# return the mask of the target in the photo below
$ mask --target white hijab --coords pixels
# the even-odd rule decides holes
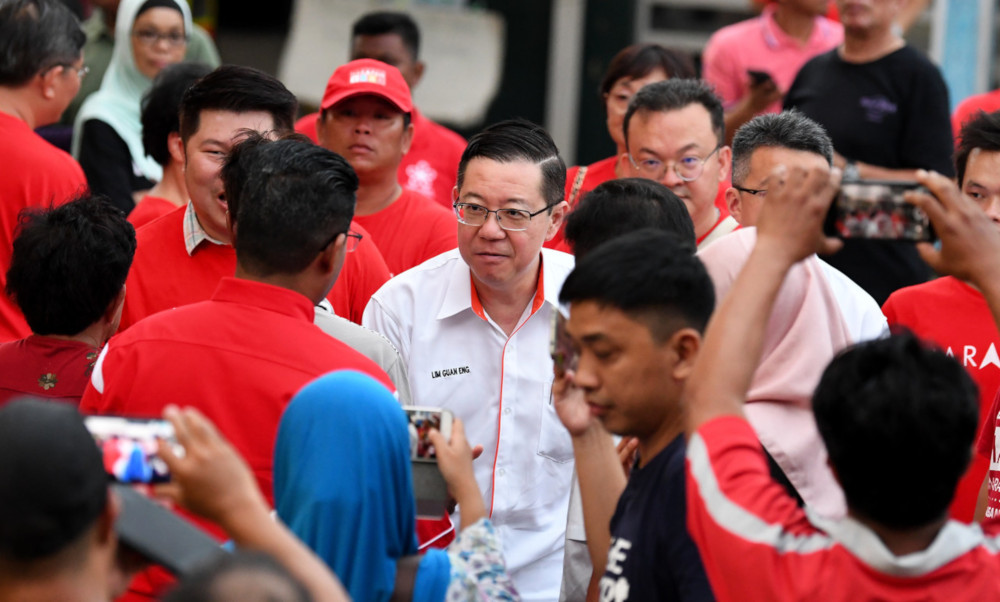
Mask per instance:
[[[100,120],[111,126],[128,147],[134,164],[142,175],[155,183],[162,179],[162,167],[154,160],[146,155],[142,142],[141,99],[151,86],[153,82],[138,70],[132,50],[132,30],[138,11],[147,0],[122,0],[117,13],[113,54],[99,90],[85,100],[75,120],[71,154],[79,159],[82,127],[83,123],[92,119]],[[172,0],[183,17],[185,34],[189,37],[192,30],[191,14],[186,0]]]

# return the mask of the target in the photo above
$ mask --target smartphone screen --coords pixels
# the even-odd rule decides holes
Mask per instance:
[[[840,191],[829,209],[825,223],[825,231],[828,235],[842,238],[933,242],[936,238],[929,220],[922,210],[906,202],[902,197],[906,191],[914,190],[927,193],[926,189],[915,182],[863,180],[842,183]]]
[[[764,83],[773,79],[771,75],[765,71],[753,70],[747,70],[747,73],[750,78],[753,85],[759,85]]]
[[[429,436],[431,429],[438,430],[446,440],[450,439],[451,427],[453,416],[450,411],[436,408],[409,406],[404,406],[404,410],[407,415],[409,424],[411,459],[415,461],[436,461],[436,452]]]
[[[159,419],[141,419],[111,416],[87,416],[84,422],[102,453],[105,470],[116,481],[122,483],[157,483],[170,481],[170,476],[168,467],[157,454],[160,440],[164,441],[174,446],[174,451],[180,455],[184,452],[177,443],[172,424],[167,421]]]
[[[561,311],[557,310],[553,312],[550,340],[550,354],[553,360],[554,370],[557,376],[561,377],[568,371],[575,371],[578,363],[578,355],[572,339],[566,330],[566,319]]]

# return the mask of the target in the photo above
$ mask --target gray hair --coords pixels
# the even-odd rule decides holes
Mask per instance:
[[[18,87],[26,83],[38,74],[57,65],[70,65],[78,60],[86,39],[78,21],[69,9],[57,0],[0,0],[0,86]]]
[[[760,147],[777,147],[814,153],[823,156],[832,166],[833,154],[833,146],[831,140],[822,126],[795,110],[789,110],[781,113],[760,115],[751,120],[737,130],[732,143],[732,183],[740,186],[749,174],[751,155]]]

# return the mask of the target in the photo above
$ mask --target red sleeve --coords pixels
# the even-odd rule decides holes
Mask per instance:
[[[344,265],[333,288],[327,297],[337,315],[360,324],[364,310],[371,297],[391,276],[385,261],[372,240],[370,234],[354,221],[350,228],[363,236],[355,251],[347,254]]]
[[[882,306],[882,312],[885,316],[889,325],[894,325],[899,323],[899,317],[896,310],[898,298],[895,293],[892,293]]]
[[[769,585],[778,588],[791,569],[796,553],[828,547],[832,540],[814,527],[781,486],[771,479],[761,446],[753,430],[743,418],[726,416],[703,425],[687,444],[687,483],[688,529],[699,549],[712,587],[719,600],[737,600],[745,598],[747,584],[753,584],[758,599],[779,599],[778,591],[767,592]],[[810,575],[799,575],[802,579],[810,580]]]
[[[995,432],[997,427],[998,415],[1000,412],[1000,390],[994,396],[989,413],[988,413],[977,439],[975,448],[977,453],[985,458],[992,459],[995,443]]]

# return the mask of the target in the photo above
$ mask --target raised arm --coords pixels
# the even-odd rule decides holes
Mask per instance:
[[[840,241],[825,238],[822,233],[822,224],[827,209],[839,185],[840,175],[838,170],[815,169],[807,171],[801,169],[787,170],[779,166],[768,180],[777,183],[770,188],[758,222],[757,242],[749,258],[726,297],[722,299],[709,323],[696,366],[684,389],[688,413],[687,432],[694,433],[704,423],[722,415],[742,415],[742,406],[760,358],[764,334],[772,306],[787,272],[797,262],[816,252],[832,252],[840,246]]]
[[[264,552],[272,556],[305,585],[315,600],[323,602],[343,602],[350,599],[339,581],[324,563],[286,528],[270,517],[270,509],[259,489],[249,468],[232,446],[221,436],[208,419],[195,409],[168,407],[163,415],[174,424],[178,442],[186,450],[183,457],[176,456],[169,446],[161,446],[159,454],[171,470],[173,482],[158,487],[157,492],[191,511],[220,525],[240,547]]]

